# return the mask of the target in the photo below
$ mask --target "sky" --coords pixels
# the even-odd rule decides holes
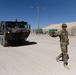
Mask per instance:
[[[71,22],[75,22],[76,20],[76,0],[0,0],[0,21],[8,21],[10,20],[15,21],[16,18],[18,21],[27,21],[31,26],[31,28],[38,28],[38,22],[39,24],[39,28],[42,28],[52,24],[64,23]],[[38,18],[38,14],[37,7],[39,7],[39,16]]]

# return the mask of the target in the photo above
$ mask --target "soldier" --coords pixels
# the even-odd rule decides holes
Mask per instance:
[[[62,57],[64,67],[68,69],[70,69],[68,67],[68,63],[69,55],[66,53],[68,53],[68,49],[67,46],[69,45],[69,41],[68,34],[67,29],[66,31],[67,25],[66,24],[62,24],[62,30],[61,30],[55,34],[50,36],[55,37],[59,36],[60,40],[60,45],[62,53],[55,59],[57,60],[58,62],[61,57]]]

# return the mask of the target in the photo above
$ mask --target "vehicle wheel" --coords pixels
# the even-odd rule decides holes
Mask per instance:
[[[8,43],[4,38],[2,38],[1,45],[3,45],[5,48],[8,44]]]
[[[1,46],[3,42],[2,43],[2,38],[1,41]]]

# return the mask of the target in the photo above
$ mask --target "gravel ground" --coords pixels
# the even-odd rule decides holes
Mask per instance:
[[[42,34],[37,35],[33,34],[30,34],[29,38],[27,39],[29,42],[28,41],[26,45],[26,43],[22,45],[16,45],[5,47],[4,47],[0,45],[0,75],[75,75],[76,73],[76,36],[69,36],[70,41],[70,45],[68,47],[68,51],[69,49],[68,53],[70,57],[69,61],[67,62],[69,62],[69,66],[70,70],[67,70],[65,67],[64,69],[63,62],[58,62],[57,63],[56,58],[61,52],[60,50],[59,39],[58,37],[54,38],[53,38],[46,34],[47,35],[40,35]]]

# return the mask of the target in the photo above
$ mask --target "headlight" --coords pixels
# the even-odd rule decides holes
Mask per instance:
[[[11,33],[9,31],[6,33]]]

